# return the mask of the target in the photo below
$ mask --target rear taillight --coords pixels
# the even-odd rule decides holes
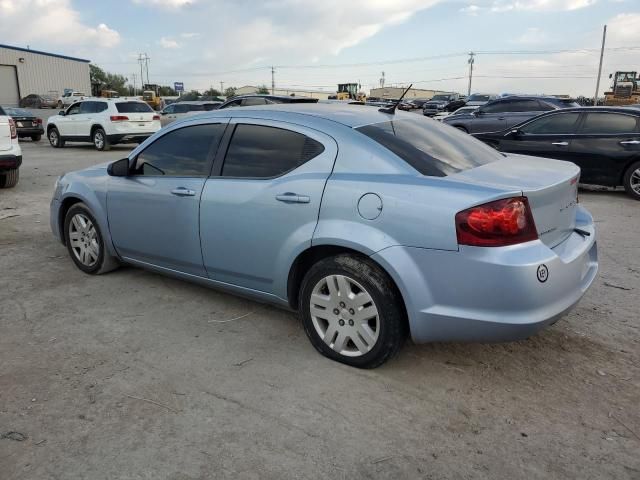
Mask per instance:
[[[506,246],[536,240],[538,235],[527,197],[514,197],[495,201],[468,209],[457,213],[455,218],[458,243],[462,245],[489,247]]]
[[[154,115],[153,118],[154,121],[158,120],[158,122],[161,118],[160,115]]]
[[[10,132],[11,139],[16,139],[17,137],[17,131],[15,121],[11,118],[9,118],[9,122]]]
[[[43,122],[41,118],[37,118],[37,124],[41,125]]]
[[[121,121],[128,121],[129,119],[129,117],[128,116],[120,115],[113,115],[109,117],[112,122]]]

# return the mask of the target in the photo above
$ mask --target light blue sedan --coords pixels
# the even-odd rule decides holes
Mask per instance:
[[[132,151],[128,158],[64,175],[57,182],[51,206],[51,227],[79,269],[90,274],[104,273],[124,262],[298,311],[313,346],[331,359],[365,369],[380,365],[399,350],[408,333],[416,341],[499,341],[523,338],[554,322],[578,302],[595,278],[598,266],[593,218],[577,201],[578,168],[573,163],[499,153],[464,133],[421,116],[401,112],[387,113],[370,106],[302,104],[261,106],[210,112],[169,125]]]

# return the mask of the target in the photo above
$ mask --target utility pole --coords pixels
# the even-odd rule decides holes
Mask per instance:
[[[142,84],[144,80],[143,69],[143,58],[141,52],[138,57],[138,61],[140,66],[140,75],[141,85],[141,89],[143,89]]]
[[[135,73],[132,74],[133,86],[133,96],[136,96],[137,92],[137,87],[136,89],[137,82],[136,84],[137,74]]]
[[[469,67],[469,71],[468,92],[468,96],[472,95],[471,94],[472,82],[473,72],[474,58],[475,54],[474,52],[470,52],[468,61]]]
[[[275,70],[273,66],[271,68],[272,83],[272,87],[271,91],[272,95],[275,95]]]
[[[601,50],[600,57],[598,72],[596,87],[594,99],[594,106],[597,106],[598,102],[599,88],[600,84],[600,80],[602,68],[606,37],[607,26],[604,25]]]
[[[221,95],[224,95],[224,82],[222,81],[220,81],[220,87],[221,87],[220,91]]]
[[[380,87],[383,88],[384,88],[385,84],[385,73],[383,70],[381,73],[380,83]]]
[[[145,77],[144,73],[146,70],[146,82],[148,85],[149,81],[149,72],[148,65],[150,58],[151,57],[148,57],[147,53],[140,53],[138,57],[138,61],[140,65],[140,74],[141,84],[145,83],[144,82]]]

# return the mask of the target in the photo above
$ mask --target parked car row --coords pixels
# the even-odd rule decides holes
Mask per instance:
[[[19,177],[19,169],[22,163],[22,153],[21,148],[18,142],[18,134],[16,124],[12,117],[7,114],[1,106],[0,108],[0,188],[9,188],[13,187],[18,183]]]

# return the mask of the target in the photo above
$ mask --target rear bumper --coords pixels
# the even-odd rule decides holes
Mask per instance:
[[[34,135],[42,135],[44,134],[44,130],[42,126],[38,127],[22,127],[17,129],[17,133],[19,137],[28,137]]]
[[[582,208],[579,216],[586,221],[577,225],[592,234],[586,237],[574,232],[558,246],[551,249],[539,240],[509,247],[493,248],[461,247],[459,251],[432,250],[408,247],[393,247],[380,251],[372,257],[389,271],[398,285],[406,305],[412,337],[417,343],[435,341],[508,341],[526,338],[556,321],[575,306],[593,282],[598,270],[597,247],[594,228],[590,215]],[[544,281],[539,280],[538,271],[545,268],[549,272]]]
[[[154,132],[147,133],[123,134],[113,134],[107,136],[110,143],[116,144],[117,143],[141,143],[151,136]]]
[[[22,155],[4,154],[0,154],[0,171],[4,170],[8,170],[15,169],[20,167],[22,163]]]

